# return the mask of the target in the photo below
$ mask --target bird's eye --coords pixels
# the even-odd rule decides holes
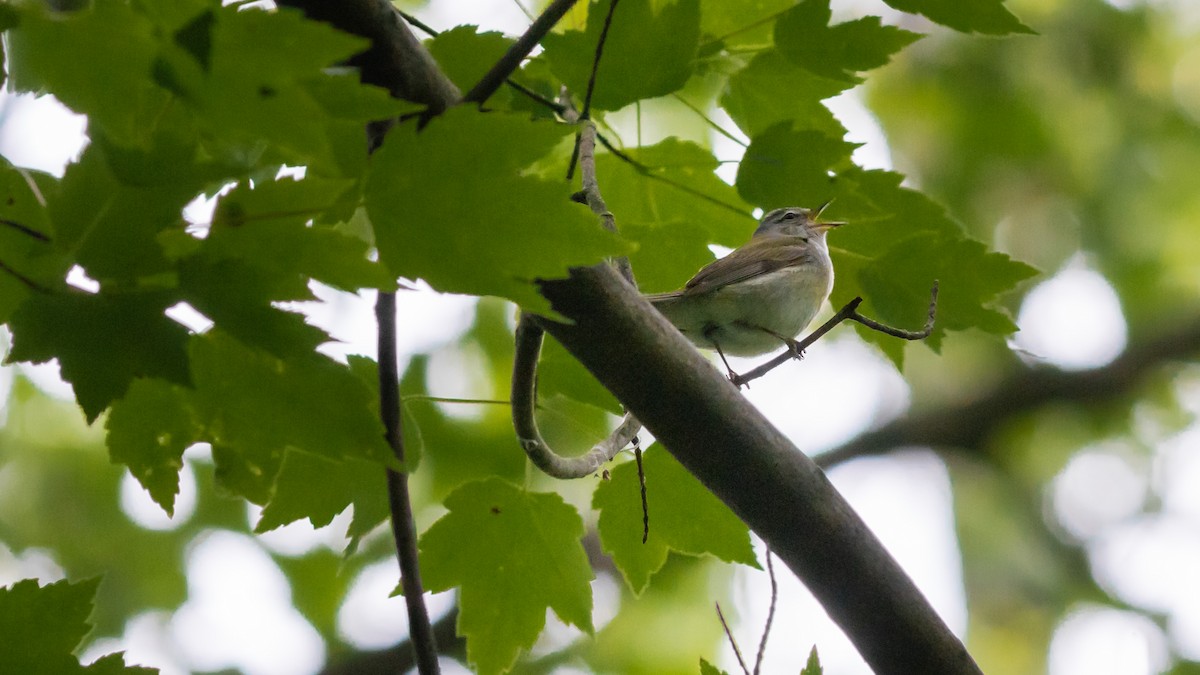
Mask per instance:
[[[789,211],[784,213],[781,219],[786,220],[793,220],[799,216],[796,212]]]

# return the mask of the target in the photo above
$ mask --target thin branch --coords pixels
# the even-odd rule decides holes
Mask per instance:
[[[611,0],[594,54],[593,62],[586,91],[583,109],[581,115],[583,119],[588,119],[590,115],[590,108],[601,58],[615,11],[619,0]]]
[[[682,97],[677,94],[672,94],[673,98],[682,104],[698,116],[715,131],[729,140],[744,148],[748,147],[748,143],[738,138],[715,122],[705,113],[697,107]]]
[[[397,549],[403,590],[409,618],[409,632],[420,675],[436,675],[439,671],[437,644],[424,601],[418,561],[417,538],[408,488],[407,473],[389,467],[386,471],[392,529]],[[402,468],[405,462],[400,408],[399,379],[396,346],[396,306],[394,293],[380,292],[377,299],[376,310],[378,337],[378,373],[380,392],[380,415],[385,428],[385,436]]]
[[[646,544],[648,540],[649,526],[648,500],[643,458],[643,452],[637,436],[635,436],[632,441],[637,468],[639,483],[641,504],[643,515],[643,530],[642,543]]]
[[[739,388],[764,375],[780,365],[789,361],[842,322],[848,320],[856,321],[873,329],[906,340],[922,340],[931,334],[936,314],[939,283],[935,280],[931,289],[931,296],[926,323],[921,331],[909,331],[884,325],[858,313],[857,309],[862,301],[862,297],[856,297],[848,303],[837,313],[817,329],[802,340],[792,342],[787,350],[766,363],[740,375],[736,374],[730,380]]]
[[[554,0],[530,26],[517,42],[512,45],[506,53],[463,98],[467,102],[482,104],[506,81],[509,76],[519,68],[521,63],[561,18],[573,7],[577,0]]]
[[[426,24],[413,15],[397,8],[396,11],[406,22],[424,32],[431,37],[437,37],[441,32]]]
[[[533,463],[546,474],[561,479],[581,478],[595,473],[635,438],[642,427],[632,415],[627,414],[611,435],[582,456],[574,457],[561,457],[543,439],[538,428],[534,412],[536,400],[536,373],[537,363],[544,337],[544,331],[531,315],[523,313],[517,324],[511,396],[514,428],[520,444]]]
[[[768,547],[766,554],[767,569],[771,586],[771,598],[767,617],[757,654],[753,675],[759,675],[764,658],[766,645],[771,629],[776,608],[778,595],[778,586],[774,571],[771,552]]]
[[[727,638],[745,675],[752,675],[744,660],[740,650],[721,609],[719,603],[715,603],[716,611]]]

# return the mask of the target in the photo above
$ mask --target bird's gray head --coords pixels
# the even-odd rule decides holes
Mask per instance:
[[[827,202],[815,210],[799,207],[786,207],[773,210],[764,215],[753,236],[758,237],[766,235],[801,236],[815,236],[819,239],[823,239],[826,230],[846,224],[838,221],[820,222],[819,217],[830,202]]]

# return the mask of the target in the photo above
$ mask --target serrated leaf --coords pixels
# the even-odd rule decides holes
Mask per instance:
[[[426,46],[444,74],[464,92],[469,91],[505,53],[515,41],[498,32],[491,31],[477,32],[479,27],[472,25],[460,25],[439,34],[427,42]],[[507,88],[501,87],[487,100],[488,107],[501,107],[511,96]]]
[[[73,584],[65,580],[41,586],[33,579],[21,580],[6,588],[0,588],[0,635],[4,636],[4,648],[0,650],[0,673],[80,673],[84,670],[72,653],[91,628],[87,620],[92,611],[93,599],[99,583],[98,577]]]
[[[159,293],[102,293],[94,295],[76,292],[40,294],[24,303],[11,318],[10,327],[13,333],[13,347],[5,362],[41,363],[58,358],[63,378],[72,384],[77,399],[90,424],[115,400],[124,396],[132,381],[139,377],[156,377],[182,385],[190,384],[185,346],[188,331],[162,314],[170,300]]]
[[[61,286],[63,277],[71,265],[70,259],[55,246],[53,229],[38,194],[54,194],[58,187],[57,180],[45,174],[16,168],[0,157],[0,265],[0,323],[7,321],[12,312],[36,289],[29,284],[46,289]]]
[[[850,154],[859,145],[827,136],[817,131],[795,129],[792,122],[782,122],[753,138],[740,164],[737,177],[737,191],[746,201],[768,207],[805,205],[816,206],[836,195],[839,188],[836,175],[831,175],[834,169],[850,167]]]
[[[344,74],[328,74],[323,71],[366,47],[365,41],[304,17],[297,11],[287,8],[269,12],[234,5],[211,10],[213,19],[197,27],[188,44],[198,42],[201,30],[208,30],[208,63],[195,59],[195,50],[173,41],[163,46],[152,67],[156,82],[186,103],[201,127],[233,148],[252,149],[265,140],[284,162],[308,166],[311,172],[329,175],[356,175],[365,165],[366,147],[360,122],[377,113],[410,108],[400,104],[390,104],[378,89],[359,84]]]
[[[586,207],[569,201],[567,187],[522,173],[561,141],[568,128],[515,116],[456,108],[436,118],[418,133],[415,121],[392,129],[380,150],[374,154],[366,189],[366,205],[374,227],[381,260],[397,275],[424,279],[440,291],[507,297],[534,311],[548,312],[548,305],[531,282],[536,279],[565,277],[568,267],[594,264],[608,256],[626,253],[633,247],[602,228]]]
[[[308,225],[309,221],[338,205],[344,195],[355,188],[354,181],[311,178],[296,180],[286,179],[257,183],[252,190],[243,184],[221,197],[215,213],[213,227],[199,252],[210,260],[241,259],[263,271],[269,277],[306,285],[306,279],[311,278],[342,290],[354,292],[363,288],[394,290],[395,284],[389,272],[381,265],[368,259],[368,245],[358,238],[347,236],[328,226]],[[295,297],[272,297],[274,301]]]
[[[799,675],[823,675],[823,669],[820,664],[817,649],[818,648],[814,645],[806,662],[806,665]]]
[[[998,295],[1037,272],[1032,268],[998,253],[988,252],[983,244],[968,239],[962,228],[947,216],[944,209],[921,193],[901,186],[901,175],[884,171],[865,171],[855,168],[839,174],[838,199],[830,209],[830,217],[849,221],[848,225],[831,233],[829,243],[837,276],[831,302],[838,307],[858,294],[867,299],[860,310],[868,316],[897,327],[916,330],[923,326],[933,280],[941,281],[937,320],[927,344],[938,350],[947,330],[962,330],[973,327],[999,335],[1011,333],[1016,327],[1003,311],[990,307]],[[880,347],[898,367],[902,365],[905,341],[856,325],[859,335]]]
[[[109,135],[130,143],[140,137],[144,126],[143,110],[153,102],[164,103],[167,97],[151,81],[151,65],[157,48],[153,24],[130,4],[111,0],[99,0],[83,10],[69,13],[55,13],[45,8],[43,2],[20,5],[20,25],[7,33],[6,40],[11,60],[11,85],[18,91],[41,93],[51,90],[59,100],[77,112],[88,115],[92,123],[102,126]]]
[[[721,560],[758,566],[750,541],[748,527],[681,465],[662,447],[653,446],[644,453],[644,468],[648,493],[649,535],[646,543],[642,544],[643,522],[636,463],[627,462],[610,471],[610,479],[599,486],[593,496],[593,508],[600,511],[598,529],[603,550],[610,554],[632,590],[639,594],[646,588],[652,575],[662,567],[669,551],[692,555],[711,555]]]
[[[382,522],[389,514],[384,469],[380,463],[351,459],[334,461],[303,452],[292,450],[286,453],[275,481],[274,491],[255,528],[255,532],[262,533],[298,520],[307,518],[315,528],[324,527],[349,506],[354,505],[354,517],[348,533],[350,537],[360,537]]]
[[[201,439],[200,429],[194,415],[188,395],[176,386],[161,380],[140,379],[134,381],[125,396],[114,404],[105,425],[107,433],[106,444],[113,462],[127,465],[131,473],[168,515],[173,514],[174,500],[179,491],[179,472],[183,465],[182,454],[191,445]]]
[[[627,222],[646,227],[673,223],[702,228],[707,234],[696,242],[706,246],[710,242],[732,247],[744,243],[757,225],[749,215],[752,206],[742,201],[735,190],[714,173],[720,164],[712,152],[693,143],[671,137],[653,145],[628,150],[626,154],[645,168],[639,168],[609,153],[600,153],[597,159],[597,174],[610,210],[618,215],[618,230]]]
[[[110,153],[111,145],[103,141],[89,146],[78,161],[67,168],[56,197],[50,200],[48,208],[56,232],[55,246],[73,253],[77,263],[83,266],[91,277],[100,281],[131,282],[139,278],[166,273],[172,268],[155,236],[166,228],[182,228],[181,209],[195,197],[206,180],[183,171],[164,171],[169,177],[154,185],[136,185],[134,175],[162,173],[164,165],[179,159],[181,166],[191,166],[185,150],[164,146],[141,153]],[[113,170],[114,166],[123,167],[122,175]]]
[[[831,15],[829,0],[804,0],[779,17],[775,24],[775,42],[777,50],[790,61],[826,78],[855,83],[861,80],[853,74],[886,65],[892,54],[923,37],[919,34],[890,26],[883,26],[878,16],[869,16],[832,26],[828,25]]]
[[[590,580],[593,575],[580,539],[585,533],[580,515],[556,494],[529,493],[501,479],[493,478],[460,486],[444,502],[450,512],[433,524],[420,540],[420,562],[428,587],[435,592],[460,587],[458,631],[467,638],[467,660],[482,673],[503,673],[512,667],[520,651],[531,647],[543,627],[548,607],[564,621],[592,633]]]
[[[299,278],[289,279],[293,291],[285,294],[280,287],[281,280],[243,260],[231,259],[215,260],[199,255],[182,261],[178,268],[179,289],[188,303],[231,335],[249,345],[261,348],[281,358],[309,354],[320,344],[329,340],[328,335],[320,329],[308,324],[302,314],[277,308],[271,303],[284,300],[309,300],[314,298],[306,284]]]
[[[214,437],[213,442],[236,452],[262,452],[290,447],[334,460],[359,459],[395,466],[396,462],[383,437],[382,425],[371,410],[371,392],[347,367],[315,353],[285,360],[248,348],[216,329],[192,339],[191,352],[198,410]]]
[[[795,0],[741,0],[737,3],[726,0],[701,0],[701,20],[702,34],[713,39],[720,38],[723,45],[752,44],[760,45],[768,43],[771,37],[772,19],[794,4]]]
[[[592,105],[596,109],[616,110],[636,101],[665,95],[681,89],[691,76],[699,42],[700,15],[699,0],[680,0],[670,3],[653,3],[649,0],[624,0],[613,14],[597,75]],[[547,35],[542,42],[552,72],[561,79],[575,96],[581,99],[586,91],[598,42],[608,11],[607,3],[593,2],[589,7],[586,30]]]
[[[849,82],[826,78],[790,62],[775,49],[759,52],[744,68],[730,76],[727,87],[720,100],[722,106],[743,132],[752,137],[781,122],[792,121],[795,128],[814,130],[831,137],[843,137],[846,129],[820,101],[837,95],[853,85]]]
[[[88,675],[153,675],[159,673],[159,669],[136,666],[129,666],[125,664],[123,652],[118,652],[103,656],[87,666],[82,671]]]
[[[700,671],[701,675],[730,675],[725,671],[713,665],[705,659],[701,657],[700,662]]]
[[[274,491],[275,481],[283,462],[284,450],[278,447],[265,447],[243,444],[236,448],[218,443],[213,443],[212,450],[214,465],[214,475],[220,488],[234,496],[243,498],[257,505],[264,506],[268,503]]]
[[[41,586],[36,579],[20,580],[8,587],[0,587],[0,635],[4,636],[4,647],[0,651],[0,673],[45,673],[57,675],[83,674],[100,675],[154,675],[158,669],[125,666],[123,656],[119,652],[102,657],[85,668],[72,653],[92,628],[88,620],[93,608],[93,599],[100,580],[95,578],[73,584],[65,580]]]
[[[921,14],[933,21],[963,32],[975,32],[994,35],[1001,35],[1013,33],[1034,33],[1005,8],[1002,0],[883,0],[890,6],[900,11]]]

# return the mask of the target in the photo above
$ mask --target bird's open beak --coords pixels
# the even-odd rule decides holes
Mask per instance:
[[[847,224],[845,221],[837,221],[817,222],[824,210],[833,202],[832,198],[819,206],[813,218],[812,227],[822,230],[827,230]]]

